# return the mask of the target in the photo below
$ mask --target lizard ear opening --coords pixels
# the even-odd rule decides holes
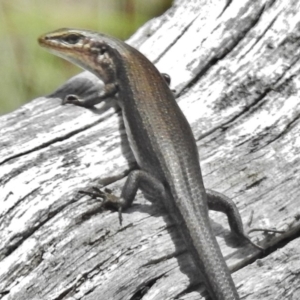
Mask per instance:
[[[107,53],[107,47],[103,45],[103,46],[100,47],[100,53],[101,55],[105,54],[106,51]]]

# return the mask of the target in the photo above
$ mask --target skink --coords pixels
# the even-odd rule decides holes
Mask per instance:
[[[234,203],[227,198],[215,192],[205,190],[200,169],[197,146],[190,127],[165,79],[151,62],[137,50],[116,38],[103,34],[85,30],[71,29],[61,29],[44,35],[39,38],[39,44],[52,52],[93,73],[104,82],[105,87],[97,102],[115,95],[122,112],[128,139],[138,165],[139,169],[131,172],[124,186],[120,197],[116,197],[97,190],[92,194],[104,199],[106,203],[112,202],[119,211],[123,210],[131,205],[138,189],[153,189],[159,194],[164,206],[176,224],[199,272],[212,299],[219,300],[227,300],[240,299],[211,227],[208,215],[208,208],[224,211],[230,218],[230,226],[240,237],[248,239],[244,234],[240,216]],[[95,105],[96,101],[80,99],[73,96],[64,102],[87,107]]]

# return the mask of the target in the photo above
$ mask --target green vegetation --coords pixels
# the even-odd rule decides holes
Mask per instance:
[[[42,34],[63,27],[85,28],[105,32],[123,39],[127,38],[138,28],[149,19],[160,14],[170,6],[172,1],[152,0],[145,1],[139,0],[116,0],[112,1],[98,0],[81,1],[77,0],[54,0],[50,1],[28,0],[0,0],[0,64],[1,68],[0,93],[0,115],[13,110],[22,104],[34,98],[51,92],[70,77],[80,72],[78,68],[48,53],[37,45],[37,37]]]

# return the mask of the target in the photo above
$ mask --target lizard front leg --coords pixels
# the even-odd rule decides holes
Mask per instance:
[[[118,88],[116,83],[109,83],[104,86],[104,88],[98,96],[96,97],[81,98],[75,94],[70,94],[65,97],[62,102],[63,105],[67,104],[73,104],[78,106],[87,107],[89,108],[101,102],[105,99],[115,95],[118,92]]]

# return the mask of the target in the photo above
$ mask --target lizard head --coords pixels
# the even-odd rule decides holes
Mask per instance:
[[[41,36],[38,40],[39,44],[50,52],[67,60],[77,65],[82,68],[90,71],[102,79],[105,83],[110,82],[115,79],[117,70],[115,61],[117,56],[119,55],[114,46],[114,38],[98,33],[86,30],[74,29],[60,29]]]

